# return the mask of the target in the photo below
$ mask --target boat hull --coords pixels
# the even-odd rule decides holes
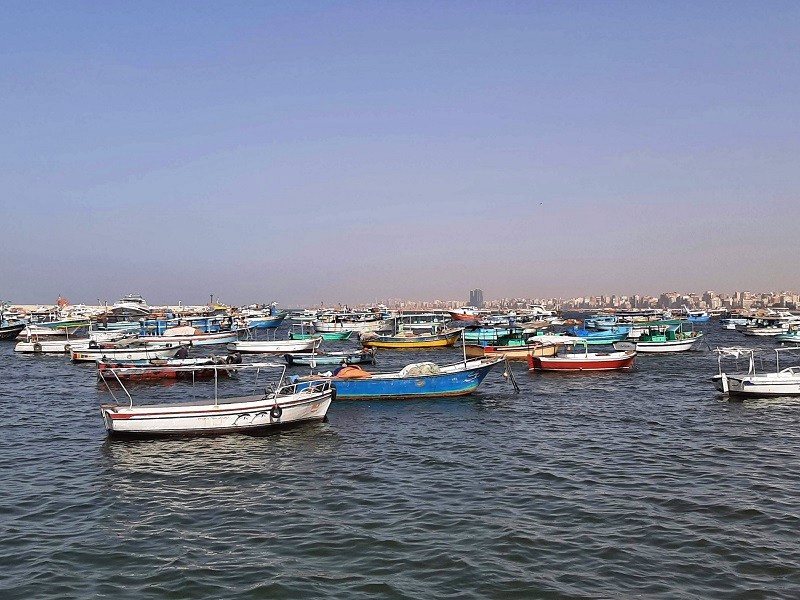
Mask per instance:
[[[305,340],[320,337],[325,340],[346,340],[350,338],[354,332],[352,331],[340,331],[342,332],[318,333],[302,333],[290,332],[288,338],[294,340]]]
[[[606,331],[593,331],[575,327],[571,327],[568,331],[568,334],[584,340],[587,345],[608,345],[616,342],[626,340],[631,329],[630,327],[623,327],[619,328],[615,331],[610,330]]]
[[[416,335],[407,337],[399,336],[379,336],[371,338],[367,337],[361,340],[362,345],[365,347],[388,349],[414,349],[452,346],[457,342],[461,335],[461,330],[445,334],[423,335]]]
[[[640,353],[670,353],[690,351],[694,345],[701,337],[685,340],[661,342],[635,342],[636,351]]]
[[[156,347],[143,349],[137,348],[89,348],[78,350],[72,349],[70,352],[72,361],[77,362],[94,362],[99,359],[112,361],[129,360],[172,358],[181,347],[180,343],[166,347]]]
[[[394,328],[394,319],[382,319],[378,320],[352,321],[337,321],[331,322],[320,320],[313,321],[312,325],[316,333],[356,332],[358,333],[367,332],[391,332]]]
[[[480,317],[473,313],[449,312],[451,320],[455,321],[472,322],[477,321]]]
[[[705,323],[710,321],[710,315],[700,316],[691,316],[691,315],[686,317],[686,321],[694,323]]]
[[[800,378],[796,377],[779,378],[778,374],[750,375],[724,374],[715,376],[713,380],[716,390],[734,396],[751,396],[756,397],[779,396],[800,396]]]
[[[206,333],[194,335],[157,336],[149,335],[140,336],[139,339],[157,343],[168,342],[199,346],[226,344],[238,341],[238,335],[237,331],[225,331],[227,332]]]
[[[248,327],[259,329],[273,329],[279,327],[285,319],[287,315],[285,314],[275,316],[255,317],[247,318],[245,321]]]
[[[374,363],[374,352],[368,352],[342,353],[318,354],[311,354],[307,353],[299,354],[286,353],[284,358],[289,366],[308,366],[312,368],[319,366],[337,366],[343,364],[357,364]]]
[[[597,354],[569,356],[571,355],[548,357],[528,357],[529,370],[556,371],[593,371],[616,370],[626,370],[632,368],[637,353],[631,351],[623,352],[608,353],[607,355]]]
[[[776,341],[788,343],[800,344],[800,333],[797,332],[793,333],[784,333],[777,336],[775,338]]]
[[[0,340],[14,339],[19,335],[26,326],[26,323],[22,322],[16,324],[6,325],[0,327]]]
[[[29,353],[62,354],[68,353],[72,350],[84,350],[89,348],[90,339],[77,339],[73,340],[65,339],[54,340],[42,339],[37,341],[22,341],[17,343],[15,347],[15,352]]]
[[[476,358],[485,357],[504,356],[510,360],[515,360],[526,361],[529,355],[536,356],[552,356],[556,354],[559,344],[529,344],[517,346],[483,346],[471,344],[465,346],[466,356]]]
[[[227,350],[243,353],[260,354],[281,354],[297,352],[309,352],[318,347],[322,341],[320,337],[317,337],[306,340],[286,340],[264,341],[239,341],[227,344]]]

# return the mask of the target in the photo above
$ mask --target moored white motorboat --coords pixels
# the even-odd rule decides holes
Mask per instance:
[[[143,317],[149,315],[151,310],[141,295],[135,294],[128,294],[118,301],[110,308],[110,312],[115,315],[127,317]]]
[[[269,354],[279,354],[299,352],[310,352],[319,347],[322,341],[322,337],[315,337],[313,338],[298,340],[275,340],[253,341],[238,341],[227,344],[227,349],[232,352]]]
[[[72,320],[70,321],[63,321],[64,324],[59,324],[55,322],[46,324],[29,323],[17,334],[17,339],[22,340],[33,337],[37,337],[41,339],[48,338],[54,339],[63,338],[76,333],[81,329],[89,325],[89,321],[78,321]]]
[[[719,324],[722,329],[731,330],[736,330],[737,326],[740,325],[745,326],[748,322],[748,317],[743,315],[738,315],[734,313],[723,316],[721,316],[719,320]]]
[[[703,323],[709,321],[711,317],[710,313],[705,310],[699,309],[691,309],[685,305],[683,305],[683,311],[686,316],[686,320],[690,322]]]
[[[760,350],[751,348],[730,347],[717,349],[718,357],[719,373],[712,378],[715,388],[720,392],[733,396],[800,396],[800,365],[791,366],[780,369],[780,353],[800,350],[798,347],[774,348],[776,364],[775,372],[757,373],[755,356]],[[748,366],[747,371],[739,371],[731,373],[723,372],[722,361],[724,357],[737,359],[746,358]]]
[[[105,382],[114,381],[120,385],[129,399],[129,403],[119,403],[111,387],[107,387],[117,403],[111,404],[102,404],[100,408],[105,428],[111,437],[145,437],[179,435],[202,435],[232,433],[256,433],[276,426],[324,419],[335,394],[335,389],[329,381],[319,381],[304,385],[299,391],[297,384],[283,385],[283,375],[273,391],[268,390],[261,394],[219,399],[215,377],[214,398],[194,402],[134,404],[129,392],[118,378],[114,377],[114,369],[100,373]],[[272,363],[254,363],[249,365],[213,366],[216,372],[223,369],[257,369],[256,373],[266,367],[283,367]]]
[[[352,312],[348,313],[329,313],[321,315],[311,323],[316,333],[330,333],[350,331],[358,333],[367,332],[392,332],[395,327],[395,318],[388,318],[379,313],[367,312],[357,313]]]
[[[770,311],[769,313],[756,315],[749,317],[746,325],[737,325],[736,329],[745,335],[764,337],[777,336],[786,333],[792,325],[800,323],[800,318],[787,311],[776,312]]]

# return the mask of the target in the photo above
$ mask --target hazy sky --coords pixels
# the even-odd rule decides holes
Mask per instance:
[[[54,301],[59,292],[74,302],[112,301],[129,292],[140,292],[150,303],[203,303],[211,293],[231,303],[278,300],[282,305],[369,301],[378,298],[468,298],[468,289],[481,286],[487,298],[699,290],[800,289],[800,1],[784,2],[428,2],[1,2],[0,39],[0,240],[0,297],[17,303]]]

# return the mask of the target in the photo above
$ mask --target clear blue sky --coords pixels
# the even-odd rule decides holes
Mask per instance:
[[[2,199],[0,297],[17,302],[52,302],[60,292],[76,302],[111,301],[132,290],[153,303],[203,303],[211,292],[231,303],[278,300],[285,305],[366,301],[388,297],[466,299],[469,288],[482,287],[487,298],[664,291],[800,288],[800,2],[3,2],[0,41],[0,195]]]

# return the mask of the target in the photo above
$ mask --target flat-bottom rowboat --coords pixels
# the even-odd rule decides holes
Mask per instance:
[[[352,331],[348,331],[324,333],[320,333],[300,331],[290,331],[287,337],[291,340],[305,340],[317,337],[320,337],[325,340],[345,340],[350,339],[354,332]]]
[[[370,363],[375,364],[375,352],[371,349],[362,349],[364,350],[353,352],[335,352],[315,354],[313,353],[288,353],[283,356],[289,366],[309,366],[312,368],[319,366],[330,366]]]
[[[557,343],[541,343],[540,342],[525,344],[514,344],[498,346],[493,345],[481,346],[482,345],[469,344],[465,346],[465,352],[468,357],[483,357],[504,356],[510,360],[527,360],[527,356],[551,356],[555,355],[560,345]]]
[[[463,329],[448,329],[435,333],[429,333],[417,334],[409,332],[402,332],[396,335],[381,335],[371,331],[360,335],[360,341],[364,347],[391,349],[414,349],[453,346],[462,334]]]

